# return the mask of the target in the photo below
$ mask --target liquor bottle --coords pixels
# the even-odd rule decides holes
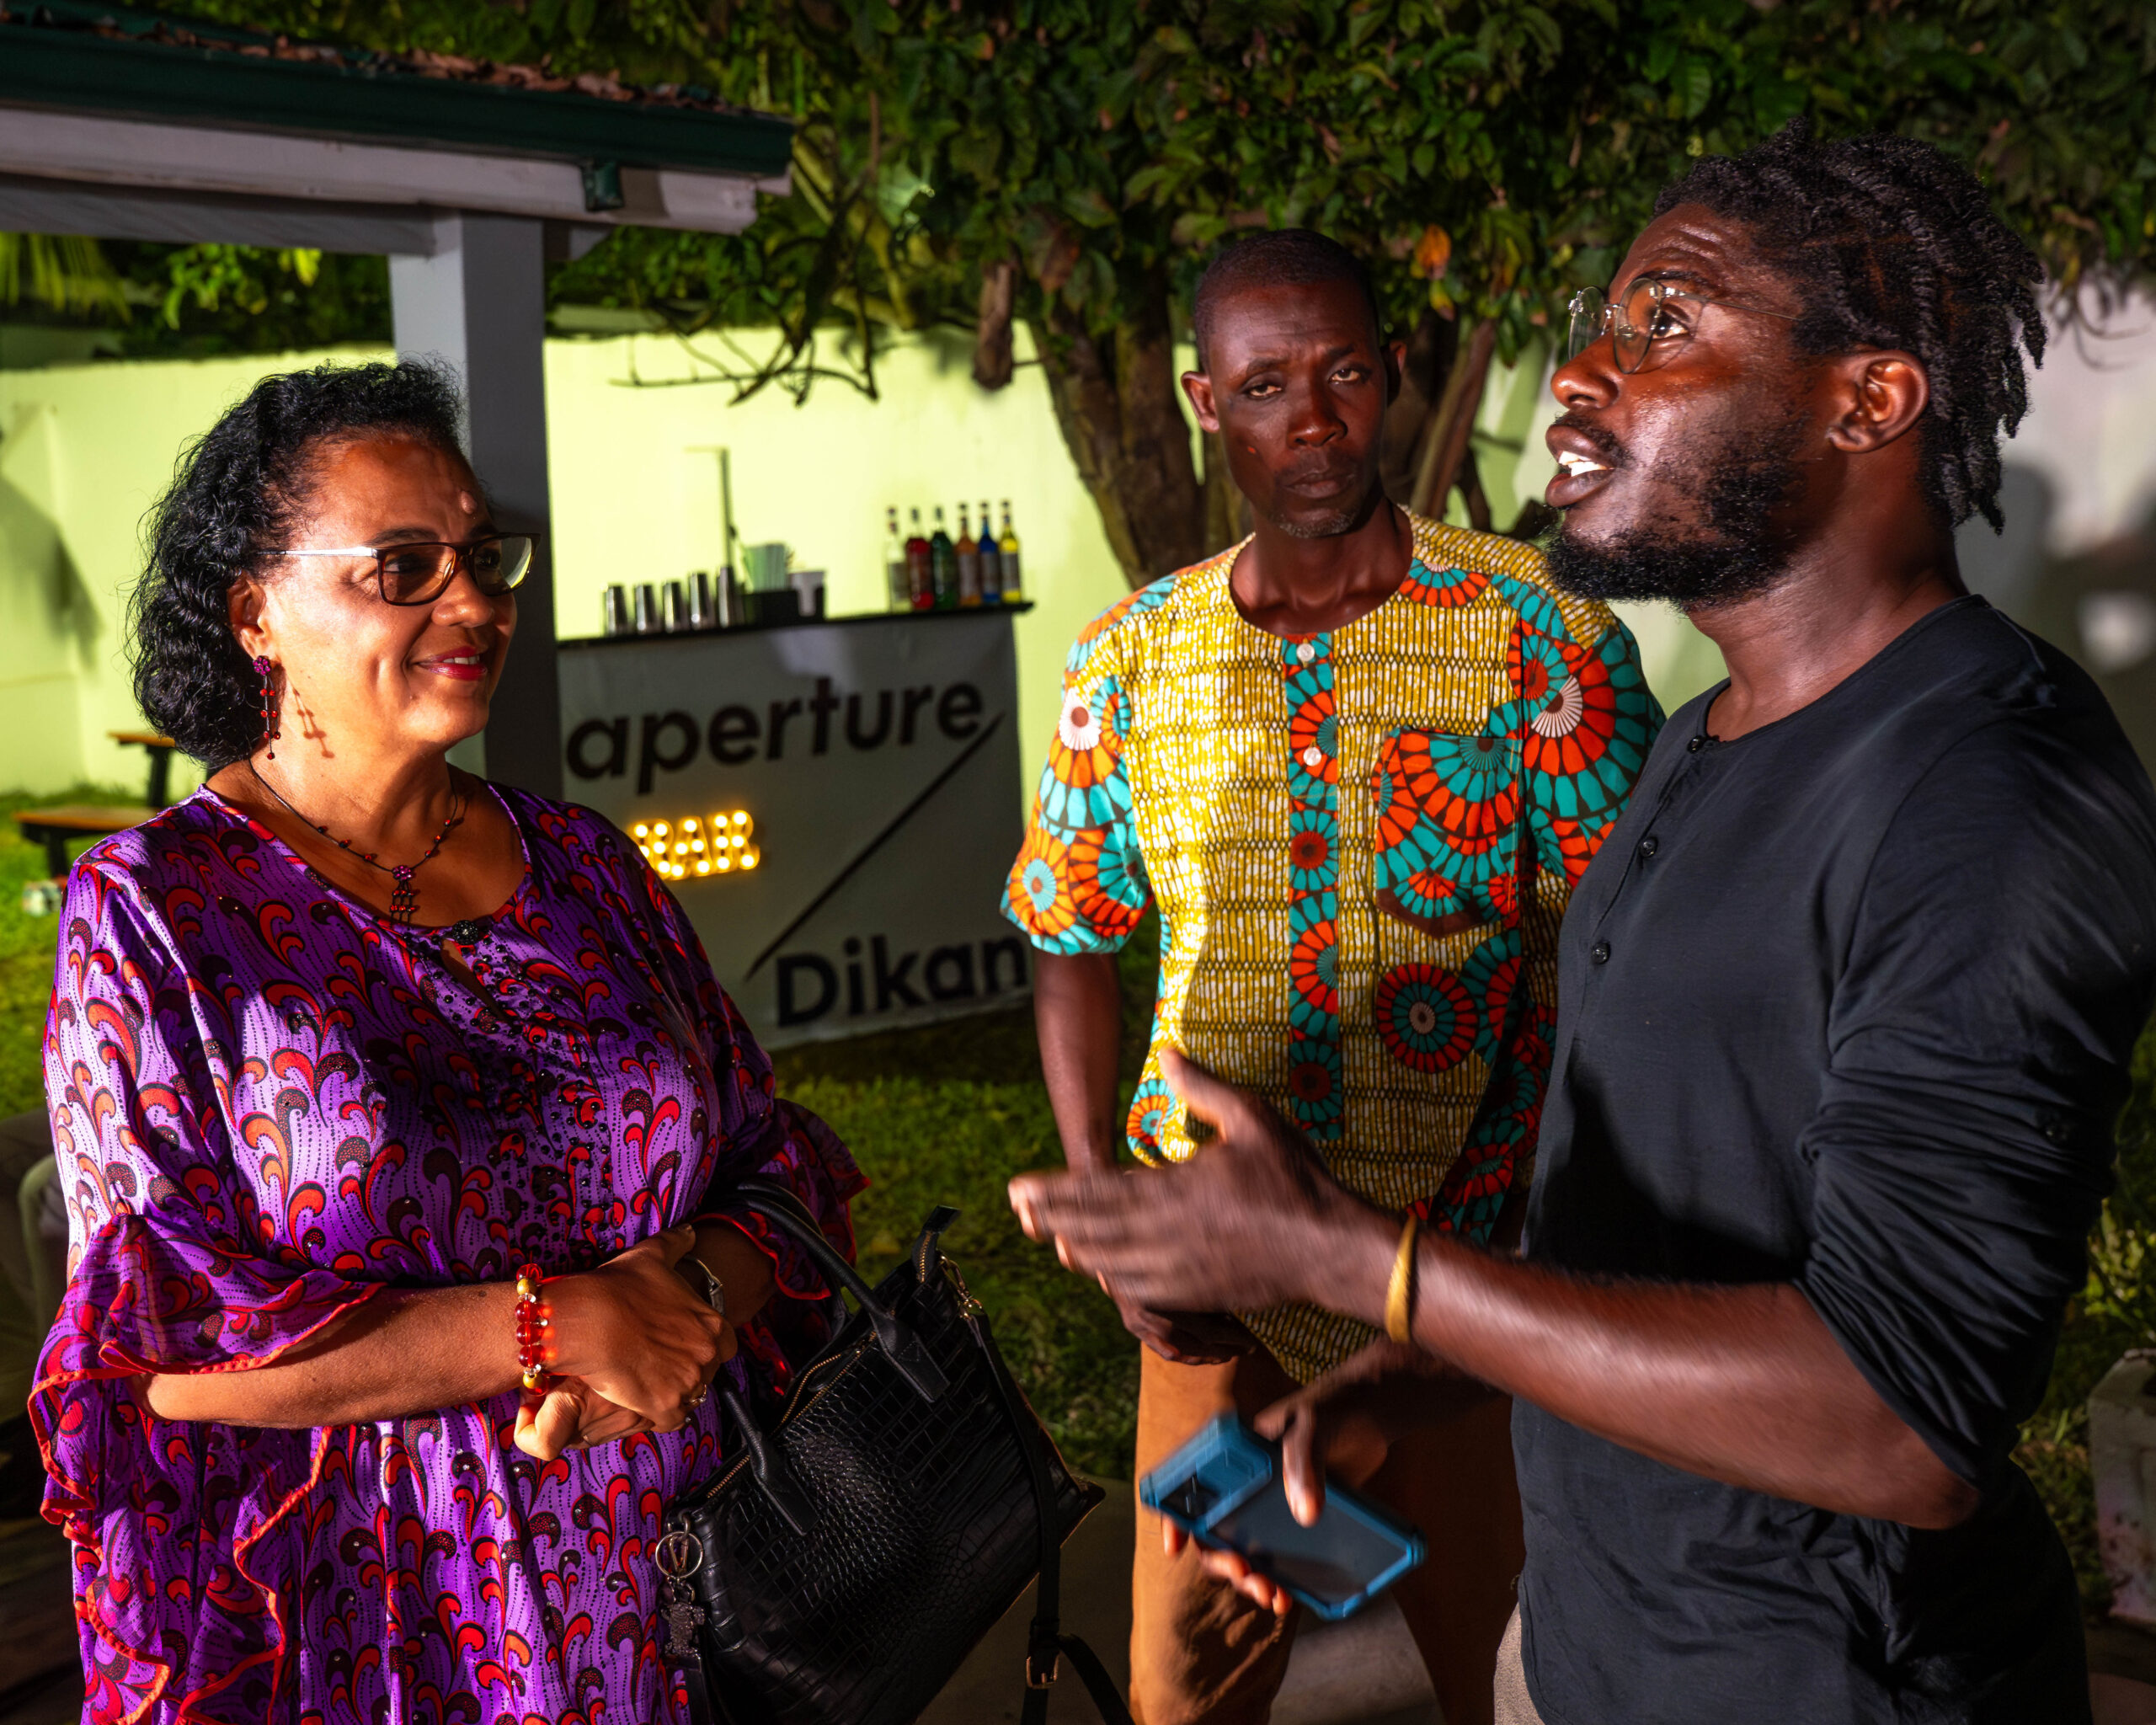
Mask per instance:
[[[899,532],[897,508],[887,507],[887,542],[885,553],[887,572],[887,601],[889,610],[901,611],[911,609],[911,596],[905,543]]]
[[[977,608],[982,601],[979,547],[971,532],[966,505],[958,505],[960,531],[954,550],[958,575],[959,606]]]
[[[931,544],[922,531],[920,509],[915,507],[910,510],[910,534],[905,545],[910,607],[915,611],[932,609],[935,604]]]
[[[999,546],[990,524],[991,519],[989,504],[984,499],[979,510],[980,528],[978,542],[979,564],[981,602],[985,605],[999,605],[1002,598],[1001,561]]]
[[[1010,501],[1006,499],[1001,505],[1002,521],[999,546],[1002,582],[1002,596],[1005,603],[1014,604],[1022,602],[1024,597],[1021,574],[1020,541],[1012,526]]]
[[[958,578],[955,547],[945,527],[943,507],[937,505],[934,510],[935,530],[929,541],[935,609],[954,608],[958,602]]]

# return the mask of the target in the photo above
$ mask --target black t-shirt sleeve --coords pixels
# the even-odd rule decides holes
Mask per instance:
[[[2085,1236],[2110,1183],[2112,1122],[2123,1099],[2132,1049],[2149,1008],[2156,938],[2156,851],[2147,781],[2109,738],[2040,708],[2000,719],[1957,743],[1919,781],[1893,818],[1871,866],[1833,994],[1827,1075],[1799,1151],[1815,1167],[1813,1244],[1797,1284],[1876,1390],[1958,1476],[1980,1484],[2012,1447],[2016,1427],[2040,1400],[2066,1301],[2083,1285]]]

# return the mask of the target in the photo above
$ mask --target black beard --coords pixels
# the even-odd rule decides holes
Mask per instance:
[[[1686,610],[1752,597],[1774,586],[1786,573],[1791,550],[1790,535],[1769,518],[1798,487],[1803,466],[1796,456],[1804,426],[1793,413],[1761,434],[1758,427],[1726,436],[1696,461],[1658,463],[1645,475],[1697,498],[1706,531],[1688,531],[1673,520],[1647,523],[1601,545],[1582,544],[1562,524],[1543,546],[1552,582],[1577,596],[1603,601],[1669,601]],[[1739,434],[1749,447],[1735,447]]]

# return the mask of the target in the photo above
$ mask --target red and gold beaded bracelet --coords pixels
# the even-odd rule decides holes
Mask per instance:
[[[549,1369],[556,1357],[551,1338],[552,1311],[542,1292],[544,1279],[537,1266],[527,1263],[520,1268],[516,1279],[517,1303],[515,1314],[518,1358],[524,1390],[541,1394],[552,1387],[555,1378]]]

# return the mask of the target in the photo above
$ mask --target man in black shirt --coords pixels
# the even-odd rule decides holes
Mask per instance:
[[[1998,439],[2025,403],[2020,345],[2041,355],[2036,265],[1962,168],[1903,137],[1817,143],[1794,130],[1735,160],[1709,160],[1666,193],[1613,286],[1574,302],[1575,351],[1557,373],[1556,578],[1600,597],[1674,599],[1724,649],[1730,680],[1673,716],[1621,820],[1574,895],[1561,940],[1557,1040],[1522,1263],[1433,1237],[1342,1194],[1276,1118],[1187,1062],[1170,1071],[1219,1140],[1183,1167],[1120,1177],[1026,1175],[1012,1188],[1027,1230],[1134,1304],[1199,1310],[1305,1299],[1385,1327],[1393,1336],[1260,1421],[1284,1439],[1290,1503],[1314,1515],[1324,1462],[1352,1478],[1389,1439],[1367,1386],[1420,1369],[1511,1392],[1529,1558],[1497,1680],[1499,1720],[1561,1725],[1726,1725],[1728,1720],[2087,1725],[2089,1701],[2073,1582],[2062,1545],[2009,1451],[2041,1393],[2108,1173],[2132,1048],[2156,994],[2156,798],[2100,694],[2078,668],[1962,589],[1951,529],[1978,510],[1997,524]],[[1209,1560],[1277,1608],[1285,1597],[1230,1555]]]

